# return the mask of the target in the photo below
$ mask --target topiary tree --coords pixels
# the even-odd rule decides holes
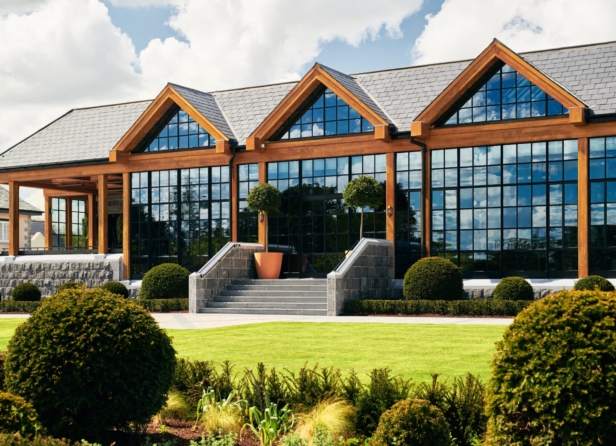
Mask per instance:
[[[408,300],[459,300],[463,298],[463,284],[461,270],[449,260],[439,257],[427,257],[418,261],[409,268],[404,276],[403,289],[404,297]]]
[[[524,300],[529,301],[534,300],[534,292],[532,286],[524,279],[521,277],[514,276],[503,278],[496,287],[494,291],[494,300]]]
[[[190,272],[185,268],[179,265],[170,263],[165,263],[154,267],[146,273],[143,279],[139,298],[150,299],[187,298],[188,296],[189,278]]]
[[[597,275],[592,275],[581,279],[576,282],[573,288],[578,291],[587,290],[594,290],[597,286],[600,291],[608,292],[615,291],[615,289],[611,282],[601,276]]]
[[[345,187],[342,195],[343,199],[348,207],[361,209],[360,232],[360,239],[363,238],[363,231],[364,209],[366,207],[372,208],[373,210],[381,206],[384,200],[384,190],[381,184],[375,178],[363,175],[361,175],[348,183]]]
[[[372,439],[371,445],[380,446],[398,445],[403,446],[422,446],[426,445],[437,446],[450,446],[452,441],[448,425],[441,411],[424,400],[414,399],[407,399],[397,403],[382,415],[375,433]]]
[[[63,284],[58,287],[57,292],[62,292],[68,290],[78,290],[87,288],[85,283],[81,283],[70,281]]]
[[[4,433],[13,434],[19,433],[21,436],[28,437],[35,435],[41,431],[42,427],[38,421],[38,417],[36,412],[32,405],[19,396],[4,392],[0,392],[0,432]]]
[[[263,215],[265,230],[265,251],[269,253],[268,244],[268,214],[270,213],[277,212],[281,204],[281,194],[279,190],[268,183],[263,183],[253,188],[247,197],[247,205],[248,209],[261,215]]]
[[[101,286],[102,289],[109,291],[114,294],[116,294],[121,296],[125,298],[129,298],[129,291],[126,287],[125,285],[120,282],[114,281],[110,281]]]
[[[490,444],[543,445],[590,445],[609,444],[613,441],[614,427],[616,423],[616,318],[616,293],[604,293],[596,291],[564,291],[544,298],[532,304],[519,314],[505,332],[503,340],[497,343],[487,390],[487,412],[490,417]]]
[[[146,424],[165,404],[166,396],[172,381],[175,364],[175,352],[167,335],[145,309],[133,302],[101,289],[74,289],[62,292],[44,300],[40,308],[18,327],[9,343],[5,369],[7,390],[30,401],[38,413],[42,424],[55,436],[67,436],[75,439],[99,437],[105,430]]]
[[[41,292],[39,288],[35,285],[31,283],[23,283],[18,285],[12,290],[11,295],[11,300],[18,301],[41,301]]]

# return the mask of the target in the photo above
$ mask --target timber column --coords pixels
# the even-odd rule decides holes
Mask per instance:
[[[130,183],[131,175],[130,173],[123,173],[123,213],[122,217],[123,229],[123,275],[125,280],[130,280],[130,256],[131,252],[130,239],[130,225],[131,221],[130,217],[131,205],[131,187]]]
[[[45,205],[44,212],[45,210],[44,228],[45,246],[45,250],[51,250],[53,246],[52,216],[52,196],[45,195],[44,199],[45,201]]]
[[[88,194],[88,210],[87,214],[88,220],[88,235],[87,246],[89,250],[94,250],[96,236],[95,231],[95,205],[94,194]]]
[[[20,236],[19,231],[19,182],[11,181],[8,183],[9,189],[9,256],[17,256],[19,253],[19,240]]]
[[[590,212],[589,199],[589,143],[588,138],[579,138],[578,141],[578,277],[582,278],[589,276],[589,216]]]
[[[108,176],[104,174],[102,175],[98,175],[98,254],[108,254]]]
[[[266,236],[265,229],[265,218],[262,222],[260,215],[258,218],[258,243],[262,244],[267,251],[267,247],[265,245]],[[263,184],[267,182],[267,175],[266,166],[267,166],[265,162],[259,162],[258,165],[258,178],[259,184]]]

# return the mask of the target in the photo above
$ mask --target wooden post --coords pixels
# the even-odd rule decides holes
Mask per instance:
[[[72,200],[70,197],[66,197],[65,200],[66,218],[65,220],[66,228],[65,232],[66,236],[65,247],[69,251],[72,247]]]
[[[131,252],[130,239],[130,227],[131,221],[130,217],[131,205],[131,186],[130,181],[131,177],[131,173],[123,173],[123,213],[122,217],[123,229],[123,275],[125,280],[130,280],[130,256]]]
[[[589,145],[588,138],[579,138],[578,141],[578,277],[582,278],[589,276],[589,231],[590,233],[589,220],[590,209],[589,200]]]
[[[88,247],[89,251],[94,249],[96,236],[95,231],[95,215],[96,217],[94,194],[88,194],[88,209],[87,213],[88,217]]]
[[[396,182],[395,159],[396,153],[386,153],[386,204],[386,234],[387,240],[389,240],[395,245],[395,206]]]
[[[239,192],[238,187],[238,169],[236,164],[231,166],[230,176],[231,180],[231,242],[238,242],[238,196]]]
[[[266,241],[265,224],[265,217],[262,222],[259,217],[258,226],[258,243],[263,244],[266,249],[268,248],[265,245]],[[263,184],[267,182],[267,170],[266,172],[267,165],[265,162],[261,162],[258,164],[259,184]]]
[[[52,209],[52,197],[45,195],[44,220],[44,228],[45,246],[45,250],[51,250],[53,246],[52,216],[51,207]]]
[[[9,256],[17,256],[19,253],[19,242],[20,238],[19,223],[19,183],[11,180],[8,184],[9,188],[9,205],[8,203],[9,211]]]
[[[107,254],[108,250],[108,177],[105,173],[101,175],[98,175],[98,254]]]

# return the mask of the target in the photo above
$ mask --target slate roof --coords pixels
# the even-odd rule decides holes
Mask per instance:
[[[20,198],[19,200],[20,206],[20,214],[23,210],[24,213],[43,215],[43,211],[30,204],[30,203]],[[8,212],[9,206],[9,192],[5,187],[0,187],[0,212]]]
[[[151,101],[73,110],[17,145],[0,156],[0,170],[11,168],[59,163],[86,162],[106,159],[110,150],[143,112]],[[399,131],[408,131],[411,123],[472,61],[468,60],[348,75],[324,66],[320,66]],[[616,41],[590,45],[524,53],[519,55],[591,107],[590,114],[598,115],[616,113]],[[230,138],[243,147],[246,139],[294,87],[297,82],[289,82],[264,86],[207,93],[176,85],[172,86]]]

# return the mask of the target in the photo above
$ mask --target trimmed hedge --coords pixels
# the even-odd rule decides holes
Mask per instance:
[[[189,306],[189,299],[185,298],[169,299],[143,299],[142,298],[130,300],[135,302],[147,310],[151,312],[166,312],[183,311],[187,311]]]
[[[534,291],[531,285],[524,279],[521,277],[514,276],[503,278],[496,287],[494,291],[494,299],[499,301],[506,300],[512,300],[517,301],[521,300],[530,301],[534,300]]]
[[[29,302],[41,300],[41,292],[39,288],[35,285],[31,283],[27,282],[26,283],[22,283],[16,286],[13,289],[11,293],[11,300],[16,301],[29,301]]]
[[[190,272],[185,268],[177,264],[169,263],[165,263],[154,267],[147,272],[143,278],[140,293],[140,298],[146,299],[188,298]]]
[[[86,288],[86,284],[84,283],[80,283],[72,281],[69,281],[59,286],[56,292],[58,293],[61,292],[68,290],[80,289],[84,289]]]
[[[125,298],[128,298],[130,293],[129,292],[125,285],[120,282],[114,281],[110,281],[101,286],[101,288],[121,296]]]
[[[40,301],[19,301],[5,300],[0,302],[0,313],[31,313],[41,306],[42,302]]]
[[[574,286],[574,290],[579,291],[588,290],[593,291],[597,286],[600,291],[611,292],[616,290],[610,281],[601,276],[597,275],[592,275],[581,279],[576,282]]]
[[[439,257],[427,257],[418,261],[408,269],[404,277],[403,288],[403,295],[408,300],[458,300],[463,298],[463,283],[461,270],[449,260]]]
[[[498,301],[491,299],[472,299],[451,301],[435,300],[351,300],[346,302],[344,311],[345,315],[371,315],[375,314],[384,315],[414,315],[433,314],[447,316],[515,316],[527,307],[533,303],[529,301]]]

